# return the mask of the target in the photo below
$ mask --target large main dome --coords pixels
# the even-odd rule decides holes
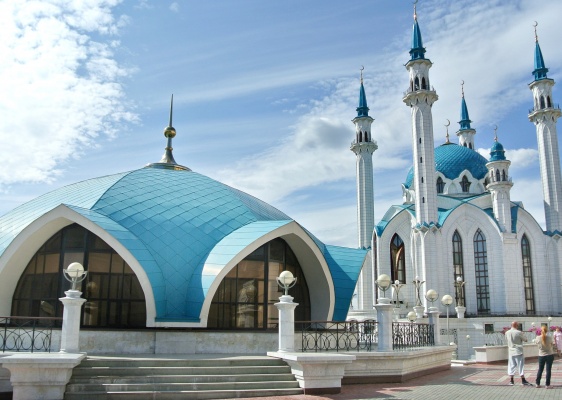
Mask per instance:
[[[487,173],[486,165],[488,160],[477,152],[469,148],[452,143],[446,143],[438,147],[434,151],[436,171],[441,173],[447,178],[452,180],[458,178],[463,171],[467,170],[471,173],[473,177],[479,180],[484,178]],[[410,188],[412,184],[414,172],[412,166],[409,171],[404,184],[405,188]]]

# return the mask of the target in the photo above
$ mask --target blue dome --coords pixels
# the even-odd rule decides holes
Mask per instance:
[[[446,143],[434,149],[434,153],[435,157],[436,171],[441,173],[447,178],[452,180],[459,177],[464,170],[470,171],[474,178],[479,179],[484,178],[488,171],[486,167],[487,160],[477,152],[466,147],[451,143]],[[406,178],[404,185],[407,189],[411,187],[413,180],[413,167],[411,167]]]
[[[491,148],[490,153],[490,161],[495,161],[506,160],[504,148],[502,144],[496,141]]]

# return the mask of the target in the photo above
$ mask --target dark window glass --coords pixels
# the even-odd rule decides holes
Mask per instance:
[[[84,292],[84,296],[87,300],[82,309],[82,326],[123,328],[130,327],[146,327],[146,311],[145,298],[138,279],[131,269],[111,247],[101,239],[77,224],[74,224],[64,228],[48,240],[33,257],[20,278],[15,291],[12,304],[12,315],[23,316],[62,317],[63,305],[58,299],[64,296],[64,292],[70,288],[70,283],[63,278],[62,269],[67,267],[71,262],[81,262],[88,274],[78,289]]]
[[[209,313],[207,326],[211,328],[224,329],[259,329],[278,328],[278,309],[273,305],[279,301],[279,297],[283,294],[276,279],[283,270],[290,270],[297,279],[295,286],[290,289],[290,294],[299,305],[295,310],[295,321],[305,321],[310,320],[311,312],[309,292],[302,270],[294,253],[285,241],[281,239],[275,239],[256,250],[233,268],[222,281],[213,298]]]
[[[437,186],[436,184],[437,189],[437,193],[442,194],[444,191],[445,184],[442,178],[440,177],[438,177],[437,182]]]
[[[406,283],[405,268],[404,245],[403,241],[398,234],[395,234],[392,239],[390,246],[391,268],[391,280],[393,283],[397,280],[404,284]]]
[[[528,239],[526,235],[523,235],[521,242],[522,261],[523,271],[524,284],[526,307],[526,312],[529,314],[535,314],[534,293],[533,287],[532,268],[531,253],[530,244]]]
[[[482,313],[485,314],[490,312],[490,305],[489,282],[488,272],[486,240],[482,232],[479,229],[474,236],[474,247],[475,267],[476,289],[477,309],[478,313]]]
[[[452,238],[453,255],[454,279],[454,283],[459,276],[464,281],[464,268],[463,259],[462,240],[458,232],[459,231],[455,231]],[[456,304],[464,306],[464,302],[459,302],[459,294],[464,301],[465,298],[465,290],[464,285],[460,289],[461,292],[455,289],[455,296]]]
[[[467,193],[469,192],[470,184],[470,183],[467,177],[465,176],[464,175],[461,181],[461,184],[462,192]]]

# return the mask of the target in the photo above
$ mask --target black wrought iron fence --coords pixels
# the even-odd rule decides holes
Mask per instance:
[[[359,321],[343,321],[339,322],[325,321],[300,321],[295,323],[295,329],[301,331],[302,343],[302,351],[312,351],[316,352],[323,351],[374,351],[378,342],[378,326],[376,321],[372,320]]]
[[[2,352],[10,351],[21,352],[51,352],[52,332],[53,327],[63,319],[61,318],[39,317],[23,317],[12,316],[8,317],[0,317],[0,342]]]
[[[397,350],[401,349],[432,346],[435,345],[434,334],[434,326],[430,324],[426,324],[405,322],[393,322],[393,349]]]

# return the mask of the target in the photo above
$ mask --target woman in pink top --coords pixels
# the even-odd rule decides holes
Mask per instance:
[[[560,327],[556,327],[553,337],[554,337],[554,342],[557,349],[557,352],[559,358],[561,356],[562,346],[562,333]]]

